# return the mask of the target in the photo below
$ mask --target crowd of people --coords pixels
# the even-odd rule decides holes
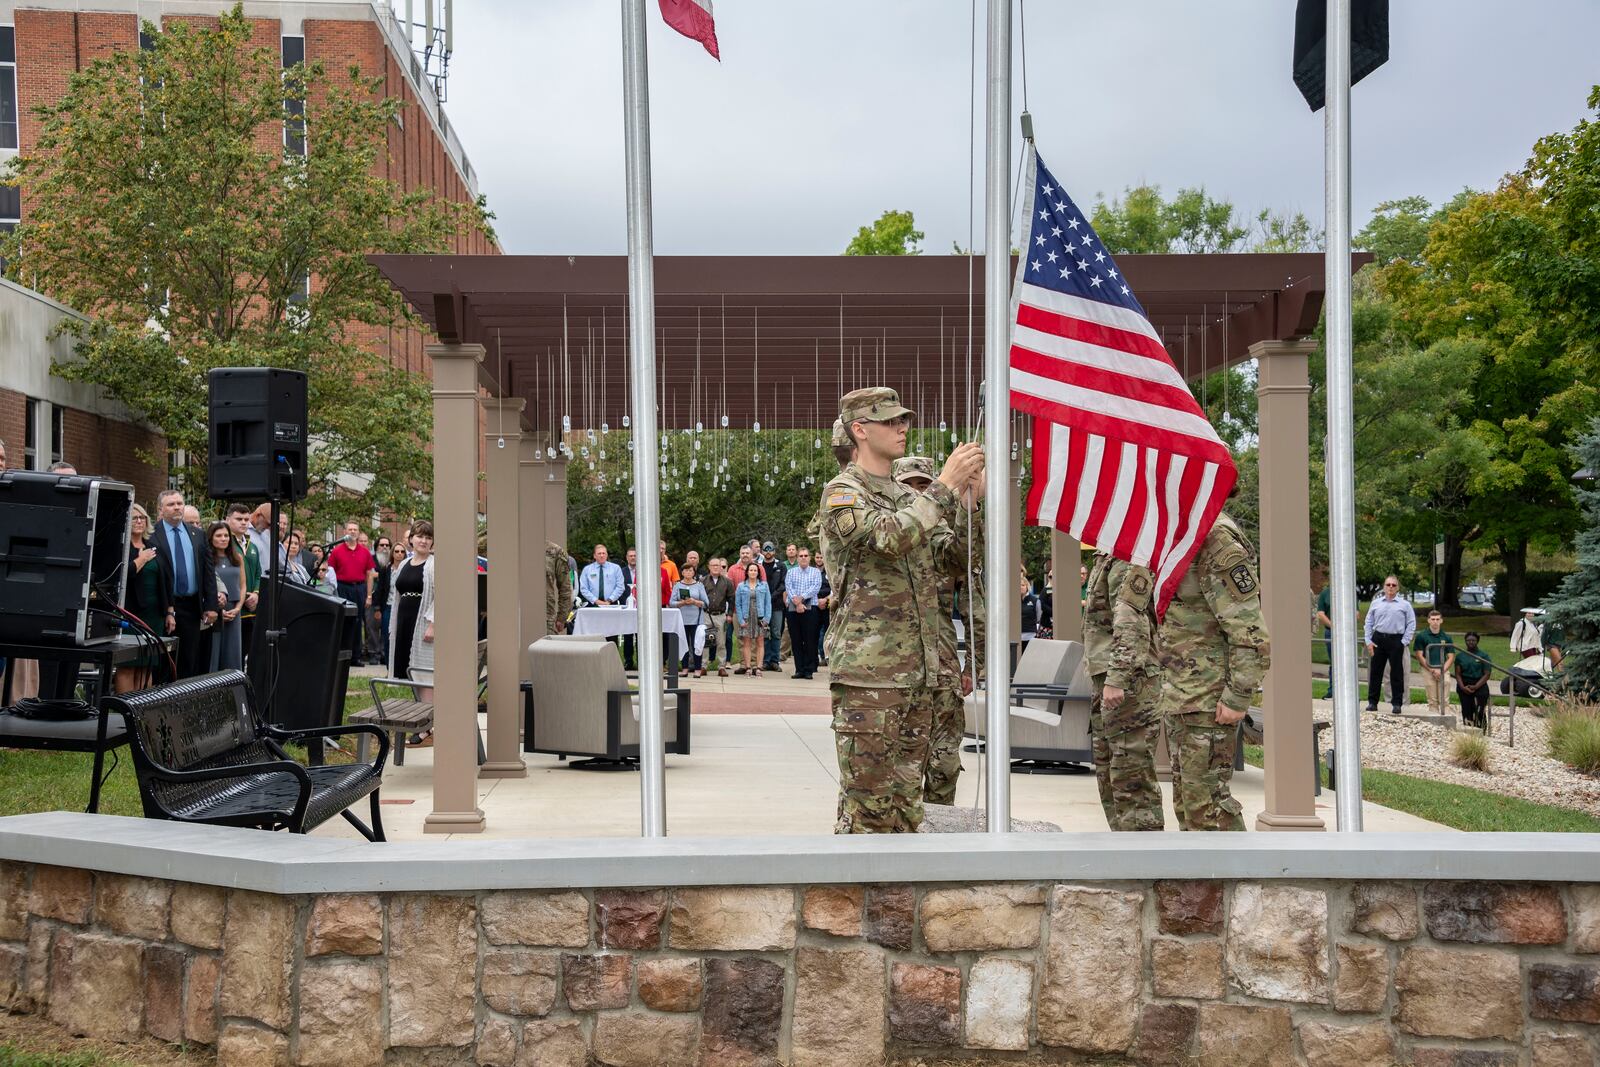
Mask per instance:
[[[705,556],[697,549],[688,549],[675,559],[664,540],[658,544],[657,578],[662,606],[679,611],[687,643],[681,651],[680,668],[703,678],[706,674],[762,676],[762,672],[778,670],[783,660],[792,659],[794,680],[811,680],[827,661],[822,648],[835,598],[821,549],[789,542],[781,558],[774,542],[753,538],[728,556]],[[642,571],[636,547],[626,548],[621,565],[613,561],[607,545],[595,544],[590,562],[576,568],[573,608],[635,604]],[[630,633],[621,639],[622,656],[629,670],[637,667],[636,639]],[[571,616],[558,622],[561,629],[571,630]]]

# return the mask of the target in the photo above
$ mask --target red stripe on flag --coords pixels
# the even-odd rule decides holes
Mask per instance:
[[[1025,522],[1029,525],[1055,525],[1055,516],[1047,516],[1042,521],[1039,511],[1045,489],[1050,477],[1052,431],[1053,427],[1048,421],[1037,420],[1033,428],[1033,436],[1045,446],[1041,448],[1037,447],[1032,450],[1032,481],[1026,504]]]
[[[1119,441],[1129,440],[1226,466],[1231,465],[1232,460],[1225,446],[1219,441],[1208,441],[1187,435],[1048,400],[1013,390],[1010,395],[1012,409]]]
[[[1098,480],[1088,514],[1085,529],[1095,531],[1096,546],[1104,544],[1100,534],[1116,492],[1116,488],[1122,462],[1122,442],[1107,439],[1100,462]]]
[[[700,42],[711,55],[720,61],[719,47],[716,36],[713,17],[707,0],[703,3],[696,0],[659,0],[661,12],[666,23],[680,34]]]
[[[1013,369],[1032,373],[1078,387],[1180,411],[1186,410],[1194,402],[1188,390],[1122,374],[1116,371],[1088,364],[1068,361],[1014,344],[1010,352],[1010,364]],[[1191,413],[1201,415],[1199,408],[1195,405]]]
[[[1065,515],[1065,522],[1058,522],[1056,526],[1070,532],[1076,515],[1077,491],[1077,483],[1082,477],[1085,466],[1090,434],[1079,429],[1072,431],[1069,437],[1066,461],[1068,474],[1063,487],[1061,512]]]
[[[1017,324],[1073,340],[1149,358],[1170,365],[1170,357],[1158,341],[1145,335],[1097,323],[1019,302]]]
[[[1149,459],[1144,448],[1136,446],[1134,469],[1134,477],[1130,499],[1114,553],[1119,558],[1128,559],[1132,557],[1146,513],[1150,505],[1147,489],[1147,471]]]

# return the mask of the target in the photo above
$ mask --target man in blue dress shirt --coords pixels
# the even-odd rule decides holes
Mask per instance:
[[[1364,623],[1366,646],[1371,659],[1369,677],[1367,710],[1375,712],[1386,663],[1390,671],[1391,712],[1400,715],[1407,699],[1406,654],[1416,630],[1416,614],[1411,604],[1398,596],[1399,584],[1396,576],[1390,575],[1385,579],[1383,591],[1371,604]]]
[[[579,601],[585,606],[602,606],[622,604],[626,597],[626,585],[621,568],[608,561],[608,551],[605,545],[599,543],[594,547],[593,562],[583,568],[579,578]]]
[[[823,573],[811,564],[810,548],[799,548],[797,553],[798,565],[787,570],[784,587],[784,596],[793,631],[792,644],[796,670],[793,677],[797,679],[812,679],[818,665],[818,643],[820,618],[818,602]]]

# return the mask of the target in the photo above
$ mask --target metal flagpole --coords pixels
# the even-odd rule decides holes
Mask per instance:
[[[1353,456],[1350,144],[1351,0],[1327,0],[1325,116],[1326,332],[1327,437],[1326,474],[1328,485],[1332,624],[1331,668],[1334,673],[1334,722],[1336,761],[1336,829],[1345,832],[1362,830],[1360,726],[1356,687],[1356,622]]]
[[[1017,592],[1017,566],[1011,551],[1010,456],[1009,363],[1010,255],[1011,0],[988,0],[986,99],[986,171],[984,309],[985,410],[987,417],[985,484],[986,524],[985,578],[988,591],[988,622],[985,646],[987,689],[986,693],[985,756],[988,777],[986,799],[987,829],[992,835],[1010,832],[1009,717],[1010,646],[1003,608]]]
[[[630,368],[636,405],[633,414],[634,542],[645,553],[659,542],[658,430],[656,405],[654,299],[647,56],[644,0],[622,0],[629,282]],[[657,580],[638,581],[635,595],[638,618],[637,649],[639,671],[641,799],[641,834],[645,837],[665,837],[664,753],[662,736],[663,670],[660,588]]]

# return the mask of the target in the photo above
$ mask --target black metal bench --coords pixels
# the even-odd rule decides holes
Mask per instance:
[[[251,686],[243,673],[230,670],[196,677],[160,687],[105,698],[108,706],[126,721],[145,817],[303,833],[340,814],[370,841],[384,841],[378,790],[391,743],[384,731],[372,726],[354,725],[287,731],[263,722],[255,710]],[[283,749],[286,743],[320,743],[322,738],[359,733],[377,734],[380,744],[375,762],[303,767]],[[371,828],[347,809],[357,801],[370,795]]]

